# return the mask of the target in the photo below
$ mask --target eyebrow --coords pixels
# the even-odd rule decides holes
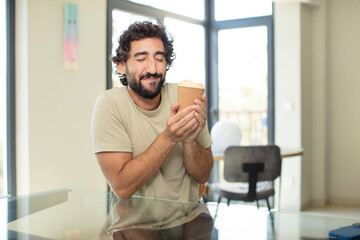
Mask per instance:
[[[159,51],[158,51],[154,54],[156,55],[160,55],[165,56],[165,52]]]
[[[148,55],[150,54],[146,51],[142,51],[144,52],[138,52],[134,54],[134,57],[143,56],[144,55]],[[165,52],[159,51],[158,51],[154,54],[156,55],[160,55],[165,56]]]
[[[134,54],[134,57],[137,57],[143,55],[148,55],[148,52],[144,51],[142,52],[138,52]]]

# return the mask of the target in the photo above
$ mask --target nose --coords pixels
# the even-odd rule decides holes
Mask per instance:
[[[155,59],[149,59],[147,66],[146,72],[152,74],[158,73],[157,72],[157,68]]]

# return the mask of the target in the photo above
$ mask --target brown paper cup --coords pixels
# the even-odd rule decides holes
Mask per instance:
[[[180,106],[178,112],[187,107],[194,104],[194,100],[196,99],[201,100],[201,98],[205,90],[204,88],[195,88],[186,86],[182,86],[178,85],[178,92],[177,101]]]

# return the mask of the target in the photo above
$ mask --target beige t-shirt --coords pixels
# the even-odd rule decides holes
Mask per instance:
[[[158,108],[153,111],[147,111],[139,108],[133,101],[129,95],[126,87],[116,88],[104,91],[98,98],[95,105],[92,122],[93,146],[95,153],[108,151],[119,152],[133,152],[133,158],[144,152],[152,143],[156,138],[166,127],[166,123],[171,111],[171,104],[177,103],[177,84],[166,83],[161,90],[161,102]],[[169,199],[185,201],[198,201],[198,183],[187,173],[183,160],[183,146],[180,141],[174,148],[159,170],[155,174],[146,184],[135,193],[137,195]],[[207,125],[197,138],[200,145],[205,148],[210,147],[211,143]]]

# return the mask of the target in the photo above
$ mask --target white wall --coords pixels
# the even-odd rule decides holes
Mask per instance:
[[[326,124],[327,118],[326,116],[327,112],[326,108],[327,104],[326,97],[327,93],[326,89],[327,83],[327,56],[328,52],[326,48],[327,44],[326,40],[327,38],[327,1],[322,1],[320,7],[311,7],[312,15],[312,28],[308,26],[313,32],[312,59],[312,76],[311,81],[314,83],[310,86],[312,89],[312,121],[312,144],[311,149],[313,150],[310,159],[312,163],[311,168],[312,173],[309,177],[311,180],[311,186],[306,186],[312,190],[312,200],[309,204],[318,205],[325,205],[328,198],[328,186],[327,182],[328,170],[327,171],[328,165],[327,161],[328,157],[327,144],[326,145],[327,137]]]
[[[79,69],[75,71],[66,71],[63,67],[63,16],[65,0],[50,1],[46,0],[17,0],[16,5],[16,66],[17,150],[17,186],[18,194],[23,194],[65,187],[106,191],[106,184],[92,151],[90,126],[93,105],[96,98],[106,85],[106,1],[90,0],[73,0],[72,3],[78,4],[79,32],[79,42],[78,55]]]
[[[299,8],[299,4],[283,5],[285,4],[276,4],[275,13],[275,36],[275,107],[275,143],[282,146],[302,147],[301,142],[301,58],[299,57],[301,49],[300,42],[301,35],[300,28],[300,16],[301,12]],[[301,191],[300,193],[301,183],[301,161],[300,157],[295,157],[291,158],[285,158],[282,162],[282,184],[280,204],[280,209],[293,209],[297,210],[300,205]],[[292,105],[291,109],[283,106]]]
[[[359,25],[360,21],[360,1],[354,0],[330,0],[328,10],[327,25],[328,29],[327,40],[328,59],[327,66],[327,109],[327,119],[326,123],[328,135],[327,148],[328,152],[329,174],[328,182],[329,184],[329,198],[331,202],[339,203],[360,204],[360,128],[359,124],[360,114],[360,108],[358,105],[360,98],[360,31]]]
[[[360,110],[355,104],[360,101],[360,96],[357,92],[360,86],[360,67],[359,49],[360,31],[356,24],[360,21],[360,2],[355,0],[339,0],[283,1],[275,1],[275,78],[276,110],[275,114],[276,128],[276,143],[281,145],[290,144],[304,147],[305,153],[301,159],[284,159],[283,178],[286,184],[283,184],[281,204],[283,209],[299,210],[310,205],[322,205],[329,203],[360,205],[360,188],[353,186],[360,186],[360,150],[358,146],[360,142],[360,132],[356,122],[360,116]],[[283,105],[284,101],[292,101],[294,108],[290,111],[284,110]],[[297,161],[301,161],[300,166]]]

